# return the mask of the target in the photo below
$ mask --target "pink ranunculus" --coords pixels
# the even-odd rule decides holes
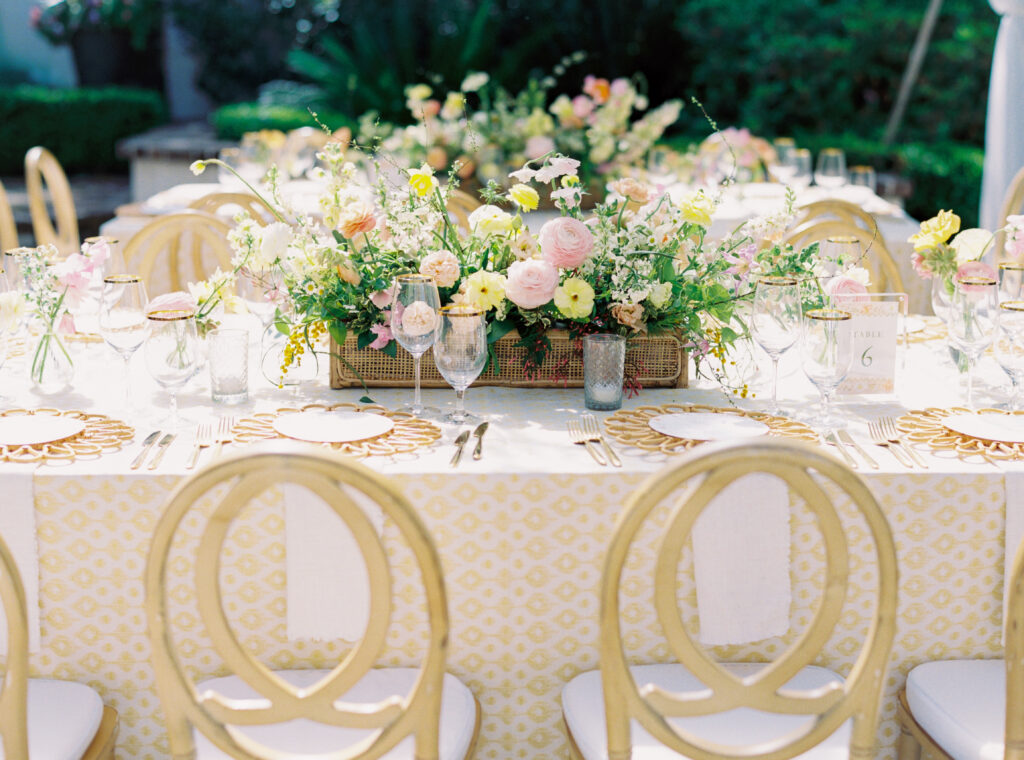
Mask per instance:
[[[370,301],[379,309],[386,309],[391,303],[395,288],[394,283],[388,288],[381,291],[375,291],[369,295]]]
[[[390,327],[385,324],[376,324],[371,326],[370,330],[377,336],[369,345],[370,348],[380,350],[384,348],[389,344],[393,337]]]
[[[76,333],[76,328],[73,316],[70,312],[64,312],[57,326],[58,333],[65,335],[71,335]]]
[[[146,313],[152,313],[158,311],[196,311],[198,307],[196,299],[189,293],[182,291],[176,291],[158,296],[150,300],[146,308]]]
[[[931,279],[933,276],[932,272],[925,266],[924,261],[925,261],[923,253],[915,251],[911,256],[911,262],[913,270],[923,279]]]
[[[834,276],[826,283],[825,290],[826,294],[832,297],[833,302],[840,307],[848,303],[856,303],[866,300],[867,289],[864,284],[850,277],[843,275]]]
[[[528,138],[525,148],[525,152],[528,159],[537,159],[555,150],[555,145],[554,141],[551,137],[543,135],[536,135]]]
[[[86,294],[92,282],[96,265],[90,258],[79,253],[72,253],[62,262],[53,268],[58,281],[65,289],[65,305],[70,308],[77,308]]]
[[[543,258],[553,266],[564,269],[573,269],[581,265],[591,253],[594,242],[593,234],[583,222],[569,217],[561,217],[545,222],[538,236]]]
[[[511,264],[507,272],[507,280],[505,286],[505,294],[508,299],[521,308],[532,309],[545,305],[552,300],[558,285],[559,276],[556,268],[546,261],[537,259],[527,259]]]
[[[373,230],[377,224],[374,206],[362,200],[354,202],[343,210],[339,216],[337,229],[345,238],[350,240],[360,233],[367,233]]]
[[[106,239],[101,239],[93,244],[83,244],[82,249],[83,254],[87,255],[92,262],[97,266],[101,266],[109,260],[111,255],[111,251],[110,246]]]
[[[963,280],[977,278],[994,281],[998,280],[996,273],[992,266],[982,261],[970,261],[963,264],[958,268],[956,276],[957,286],[965,292],[982,292],[989,286],[981,285],[961,284]]]
[[[585,95],[577,95],[572,101],[573,115],[580,119],[584,119],[592,113],[594,109],[594,102]]]

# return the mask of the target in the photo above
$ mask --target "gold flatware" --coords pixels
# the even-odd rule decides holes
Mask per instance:
[[[157,453],[148,466],[148,470],[154,470],[160,463],[163,457],[170,445],[175,439],[177,435],[168,433],[159,441]]]
[[[161,431],[157,430],[148,435],[143,442],[143,448],[130,464],[130,469],[138,469],[150,451],[161,435]]]
[[[607,466],[607,461],[598,447],[594,445],[587,434],[583,430],[577,420],[570,419],[567,423],[568,432],[573,443],[584,445],[587,450],[598,464],[603,466]]]
[[[452,467],[457,466],[460,460],[466,443],[470,436],[470,432],[468,429],[461,432],[454,441],[456,448],[456,450],[449,464]]]
[[[913,469],[913,463],[901,449],[891,444],[882,431],[878,424],[874,422],[868,422],[868,428],[869,436],[872,440],[874,444],[888,448],[893,454],[896,459],[903,465],[909,468]]]
[[[205,424],[197,427],[195,437],[194,448],[191,457],[186,465],[186,469],[191,469],[195,467],[202,449],[212,446],[214,442],[213,428],[211,424]]]
[[[834,431],[829,431],[822,436],[826,442],[832,444],[848,465],[853,469],[858,469],[858,465],[856,461],[846,449]]]
[[[611,464],[617,467],[622,467],[622,462],[601,431],[599,424],[595,416],[590,414],[584,414],[581,418],[584,433],[589,436],[591,441],[599,442],[602,446],[606,455]]]
[[[234,425],[234,417],[223,417],[220,420],[215,438],[216,444],[216,449],[214,454],[214,458],[219,457],[222,453],[224,444],[229,443],[232,441],[231,431]]]
[[[484,433],[486,432],[489,426],[489,422],[485,421],[477,426],[473,432],[473,436],[477,437],[477,441],[472,456],[473,460],[479,460],[482,455],[482,442]]]
[[[879,465],[856,440],[852,437],[848,431],[839,429],[836,433],[838,438],[848,446],[853,448],[873,469],[879,469]]]
[[[883,435],[892,443],[900,446],[921,468],[928,469],[928,464],[920,454],[911,446],[904,441],[898,430],[892,417],[884,416],[878,419]]]

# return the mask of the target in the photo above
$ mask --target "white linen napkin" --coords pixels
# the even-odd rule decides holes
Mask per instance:
[[[40,651],[39,576],[39,566],[34,500],[33,476],[37,468],[37,464],[4,464],[4,487],[0,505],[0,532],[12,555],[20,573],[26,600],[30,652],[34,653]],[[0,626],[0,654],[7,654],[6,618]]]
[[[1024,537],[1024,465],[1018,463],[1002,462],[999,467],[1003,470],[1005,481],[1005,532],[1004,549],[1005,553],[1004,566],[1003,626],[1003,644],[1005,640],[1006,615],[1013,563],[1017,549]]]
[[[788,631],[791,598],[790,569],[789,487],[778,478],[765,474],[752,474],[744,477],[725,488],[700,515],[693,529],[694,569],[700,627],[699,639],[706,645],[739,644],[781,635]]]
[[[367,570],[357,543],[348,527],[319,496],[299,485],[288,484],[281,487],[284,493],[286,530],[287,614],[287,634],[290,639],[310,638],[315,640],[340,639],[351,642],[358,641],[366,631],[369,615],[370,592]],[[347,489],[350,496],[364,511],[379,535],[383,525],[383,514],[378,506],[356,491]]]

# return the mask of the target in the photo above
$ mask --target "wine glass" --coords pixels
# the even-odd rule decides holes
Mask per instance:
[[[1017,301],[1024,300],[1024,264],[1008,262],[999,263],[998,274],[1000,301]]]
[[[984,276],[966,276],[957,278],[949,314],[948,327],[951,340],[967,358],[967,406],[973,409],[973,374],[978,360],[993,341],[998,318],[998,292],[996,279]]]
[[[851,166],[848,172],[848,181],[850,185],[868,187],[873,193],[877,192],[877,174],[872,166],[865,165]]]
[[[763,277],[756,283],[750,326],[750,330],[754,339],[770,357],[773,364],[771,414],[779,414],[779,408],[777,400],[778,368],[779,357],[796,343],[800,333],[801,303],[799,286],[796,279],[785,277]]]
[[[1011,380],[1011,391],[1008,405],[1011,410],[1018,410],[1020,406],[1020,395],[1021,385],[1024,380],[1024,300],[1012,300],[999,303],[999,320],[993,350],[996,361]]]
[[[789,184],[796,171],[794,156],[796,150],[795,141],[788,137],[778,137],[773,142],[775,153],[775,159],[768,168],[775,180],[784,184]]]
[[[793,152],[793,170],[789,180],[789,184],[798,191],[807,189],[811,185],[812,177],[812,165],[811,154],[809,150],[797,148]]]
[[[834,271],[840,271],[850,266],[862,266],[863,252],[860,241],[856,236],[837,235],[828,237],[820,246],[820,254],[821,260],[835,266]]]
[[[447,305],[440,310],[435,342],[433,348],[434,361],[440,373],[456,392],[456,409],[443,418],[444,422],[459,424],[479,421],[479,417],[465,411],[464,398],[466,389],[481,373],[486,363],[488,346],[486,324],[483,311],[474,307],[462,305]]]
[[[119,353],[124,362],[125,390],[124,396],[126,408],[132,408],[130,362],[134,353],[145,341],[151,324],[145,315],[148,301],[144,284],[137,275],[117,274],[104,277],[100,303],[99,330],[106,343]]]
[[[437,287],[432,277],[418,274],[404,274],[397,277],[391,307],[391,326],[394,339],[413,357],[415,386],[414,402],[399,410],[418,416],[434,416],[439,414],[439,410],[433,407],[424,407],[421,401],[420,378],[420,359],[435,341],[435,330],[437,323],[437,311],[440,305]]]
[[[817,421],[823,428],[828,429],[837,426],[840,421],[832,415],[831,402],[832,395],[849,371],[853,357],[852,315],[848,312],[832,308],[808,310],[804,316],[804,333],[802,347],[802,366],[805,374],[817,388],[821,396],[822,411]]]
[[[180,390],[197,371],[199,344],[194,312],[190,310],[158,310],[147,313],[150,331],[145,343],[144,352],[149,373],[170,395],[169,415],[161,425],[173,430],[180,426],[177,404],[177,395]]]
[[[814,174],[815,183],[820,187],[828,189],[835,189],[841,187],[847,183],[845,155],[842,150],[835,148],[825,148],[819,153]]]

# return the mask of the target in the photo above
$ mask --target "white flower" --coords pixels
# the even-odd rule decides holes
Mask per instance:
[[[475,92],[485,85],[489,80],[488,74],[484,72],[470,72],[464,79],[460,88],[462,92]]]
[[[201,175],[205,170],[207,165],[205,161],[197,160],[192,163],[189,168],[192,173],[197,176]]]
[[[480,231],[485,234],[506,234],[513,229],[513,218],[510,214],[496,206],[487,204],[479,207],[470,214],[469,221],[471,229]]]
[[[20,292],[16,291],[7,291],[0,294],[0,334],[11,332],[25,313],[28,307],[27,302]]]
[[[663,282],[653,285],[647,298],[648,302],[655,308],[660,309],[665,307],[668,303],[672,294],[672,288],[670,283],[666,282]]]
[[[258,257],[254,257],[255,261],[248,262],[249,268],[255,270],[265,270],[276,263],[285,259],[287,250],[292,240],[292,228],[287,224],[280,222],[274,222],[263,229]]]
[[[410,336],[417,336],[424,335],[434,330],[438,318],[433,308],[423,301],[415,301],[407,306],[401,316],[402,330]]]
[[[870,273],[865,267],[854,266],[856,267],[851,267],[844,272],[843,275],[866,287],[870,284]]]
[[[972,228],[961,232],[954,238],[950,245],[956,254],[956,261],[958,265],[973,261],[980,260],[993,241],[993,234],[987,230],[978,228]]]

